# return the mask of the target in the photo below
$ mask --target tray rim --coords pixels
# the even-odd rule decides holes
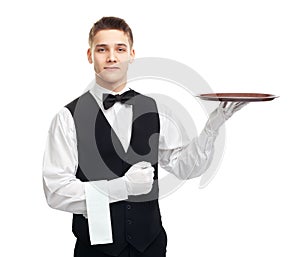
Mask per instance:
[[[200,99],[210,101],[233,101],[238,102],[245,101],[249,102],[262,101],[270,101],[274,99],[280,97],[278,96],[273,94],[259,93],[246,93],[244,92],[240,93],[234,92],[228,93],[210,93],[200,94],[196,96],[200,98]],[[234,96],[236,95],[246,95],[244,96]]]

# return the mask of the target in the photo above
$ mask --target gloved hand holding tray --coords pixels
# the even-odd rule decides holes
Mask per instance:
[[[274,95],[270,94],[254,93],[208,93],[204,94],[200,94],[195,96],[203,100],[208,101],[220,101],[218,108],[213,111],[209,116],[209,118],[206,124],[205,129],[206,133],[212,135],[218,135],[218,130],[227,119],[231,117],[234,113],[242,108],[250,102],[270,101],[278,97]],[[200,181],[199,188],[203,188],[213,179],[217,172],[217,169],[210,169],[203,174]]]

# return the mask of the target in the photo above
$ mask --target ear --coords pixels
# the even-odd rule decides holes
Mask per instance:
[[[90,47],[87,51],[87,57],[90,64],[92,64],[93,63],[92,52]]]
[[[134,60],[135,56],[135,50],[133,49],[131,49],[130,54],[130,62],[131,64]]]

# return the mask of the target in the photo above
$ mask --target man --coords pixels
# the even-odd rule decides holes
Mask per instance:
[[[73,232],[77,239],[74,252],[75,257],[107,257],[111,256],[128,257],[166,257],[167,235],[162,225],[158,201],[158,164],[181,179],[188,179],[200,176],[208,167],[213,155],[213,146],[219,127],[234,113],[245,104],[237,103],[228,106],[222,105],[212,113],[202,133],[188,144],[185,139],[181,140],[175,128],[165,115],[159,115],[155,100],[128,88],[127,81],[127,70],[135,55],[132,32],[124,20],[114,17],[104,17],[92,26],[89,36],[89,48],[87,52],[88,61],[94,66],[96,83],[90,90],[64,107],[54,118],[50,126],[43,164],[43,182],[47,202],[53,208],[73,213]]]

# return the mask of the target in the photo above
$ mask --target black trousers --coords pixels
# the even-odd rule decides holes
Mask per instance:
[[[144,252],[140,252],[130,245],[129,245],[116,257],[166,257],[167,237],[166,233],[164,229],[162,229],[162,230],[158,236]],[[76,243],[74,251],[74,257],[114,257],[110,255],[108,255],[98,251],[95,247],[84,244],[77,240]]]

